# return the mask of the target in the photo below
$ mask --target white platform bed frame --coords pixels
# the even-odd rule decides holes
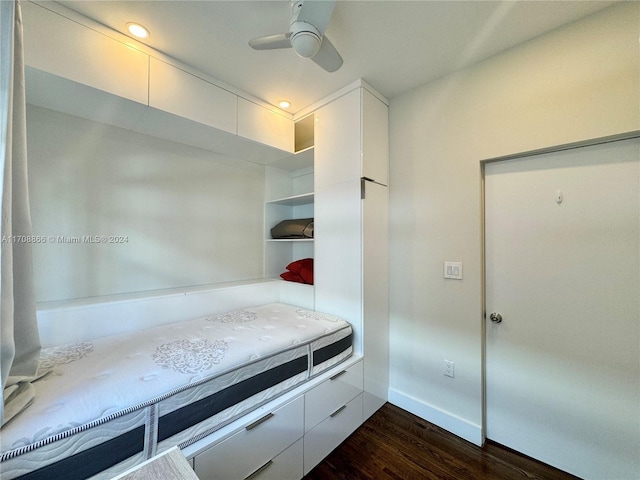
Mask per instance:
[[[202,480],[221,478],[301,478],[345,436],[342,432],[327,444],[321,421],[335,419],[334,402],[344,402],[335,409],[341,411],[362,392],[362,369],[359,356],[354,353],[352,328],[340,319],[313,312],[313,289],[278,281],[257,281],[115,297],[41,306],[38,317],[43,339],[43,367],[53,369],[54,380],[65,386],[94,366],[77,361],[89,353],[103,361],[88,376],[99,381],[105,372],[124,379],[123,391],[100,391],[95,382],[87,401],[89,410],[106,396],[127,397],[128,406],[106,404],[101,412],[91,412],[75,426],[62,423],[44,428],[47,421],[55,423],[67,400],[56,401],[56,394],[43,387],[44,410],[23,413],[43,429],[20,437],[20,417],[3,429],[1,479],[108,479],[176,445],[181,448]],[[197,368],[185,366],[171,357],[173,344],[192,341],[193,337],[208,347],[209,370],[200,368],[202,353],[198,350]],[[131,372],[112,371],[107,367],[124,353],[130,357]],[[233,353],[244,336],[254,338],[255,347]],[[267,349],[264,345],[277,343],[287,328],[294,339]],[[349,422],[349,432],[362,422],[361,407]],[[151,387],[159,373],[166,383],[156,392]],[[47,347],[61,344],[72,344],[72,352]],[[231,370],[223,366],[225,361],[239,363],[240,369]],[[288,317],[288,323],[278,324],[278,317]]]

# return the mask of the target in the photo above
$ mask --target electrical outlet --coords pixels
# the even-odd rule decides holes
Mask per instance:
[[[445,359],[444,362],[444,375],[449,377],[454,378],[454,362]]]

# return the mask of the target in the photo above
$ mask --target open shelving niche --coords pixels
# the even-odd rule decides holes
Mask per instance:
[[[295,260],[306,258],[313,258],[313,239],[272,239],[270,235],[270,229],[282,220],[300,218],[313,218],[313,193],[295,195],[265,202],[265,276],[269,278],[278,278],[288,264]]]
[[[313,137],[305,139],[301,145],[296,139],[297,146],[304,145],[303,149],[290,157],[273,163],[266,167],[265,176],[265,204],[264,223],[265,229],[264,272],[265,277],[279,279],[281,273],[285,272],[288,264],[296,260],[314,257],[314,239],[272,239],[270,231],[278,223],[283,220],[301,218],[314,218],[314,189],[313,162],[314,156]],[[312,114],[307,123],[314,121]],[[312,289],[312,285],[304,285],[304,287]],[[304,131],[309,132],[308,125]],[[311,136],[313,131],[311,122]]]

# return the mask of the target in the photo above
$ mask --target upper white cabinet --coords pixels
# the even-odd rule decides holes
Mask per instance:
[[[268,164],[284,159],[294,152],[294,125],[292,116],[273,107],[268,108],[257,101],[250,101],[236,93],[232,87],[222,87],[190,67],[177,63],[160,53],[139,45],[137,49],[120,35],[55,3],[41,5],[23,1],[25,57],[27,84],[27,100],[33,104],[127,129],[258,163]]]
[[[362,131],[362,153],[361,162],[362,176],[383,185],[388,185],[389,169],[389,143],[388,106],[366,89],[361,90],[362,95],[361,99],[363,116]]]
[[[316,188],[342,182],[358,180],[365,177],[383,185],[388,185],[388,106],[365,88],[358,88],[340,97],[317,110],[315,116],[315,141]],[[335,121],[341,118],[348,119],[348,121]]]
[[[38,69],[108,93],[146,105],[148,101],[148,78],[149,56],[124,44],[35,4],[28,2],[21,2],[25,22],[24,39],[25,64]]]
[[[317,110],[315,116],[314,147],[315,191],[322,187],[351,180],[359,180],[361,176],[360,153],[360,89],[356,89]],[[339,119],[349,119],[344,121],[336,121]]]
[[[152,57],[150,61],[149,72],[149,106],[230,133],[236,133],[237,119],[237,95],[227,91],[213,84],[162,61]]]
[[[238,135],[285,151],[293,153],[294,139],[294,124],[292,119],[254,103],[241,97],[238,97]]]

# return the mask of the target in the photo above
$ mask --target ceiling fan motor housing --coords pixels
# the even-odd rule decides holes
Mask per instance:
[[[304,58],[311,58],[317,54],[320,48],[322,41],[322,37],[319,31],[312,25],[308,23],[300,21],[296,21],[291,24],[290,32],[291,32],[290,42],[295,52],[300,56]]]

